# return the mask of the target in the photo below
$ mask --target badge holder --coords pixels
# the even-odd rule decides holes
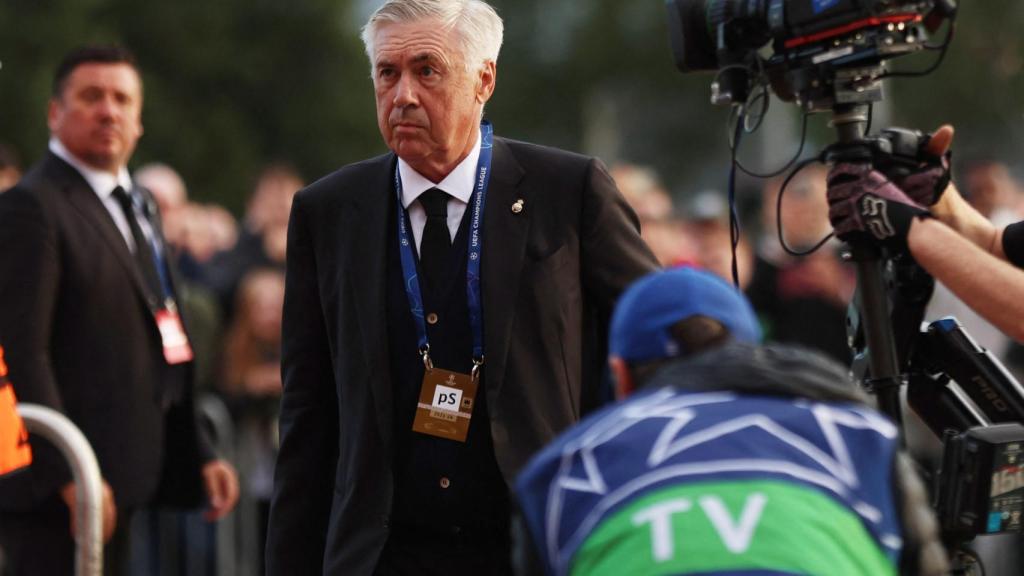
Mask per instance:
[[[469,375],[435,367],[429,355],[429,344],[421,350],[425,370],[415,417],[413,424],[413,431],[464,443],[467,437],[479,381],[479,373],[483,363],[483,358],[473,360],[473,367]]]
[[[193,360],[194,355],[189,341],[176,306],[173,300],[169,299],[163,309],[155,311],[155,317],[161,338],[164,356],[167,364],[172,365],[184,363]]]

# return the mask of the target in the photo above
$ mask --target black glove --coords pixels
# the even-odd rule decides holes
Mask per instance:
[[[935,204],[948,186],[951,180],[950,161],[952,154],[948,151],[940,157],[924,152],[924,160],[917,169],[910,173],[893,179],[894,183],[905,192],[908,197],[918,204],[925,207]]]
[[[839,163],[833,167],[828,176],[829,217],[837,236],[844,241],[866,240],[880,243],[890,249],[898,251],[906,251],[906,237],[914,217],[931,217],[930,213],[869,164]]]

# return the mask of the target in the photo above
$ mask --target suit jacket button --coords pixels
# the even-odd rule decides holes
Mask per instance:
[[[441,477],[439,484],[442,489],[446,489],[450,486],[450,482],[449,478],[445,477]]]
[[[389,516],[385,515],[381,517],[382,521],[382,525],[385,530],[388,530],[390,527]]]
[[[431,325],[434,325],[438,322],[439,318],[437,314],[432,312],[427,315],[426,319],[427,323]]]

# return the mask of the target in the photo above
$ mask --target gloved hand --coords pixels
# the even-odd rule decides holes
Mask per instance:
[[[828,185],[829,217],[837,236],[845,241],[867,240],[877,242],[893,250],[906,251],[906,238],[914,217],[931,217],[930,213],[869,164],[838,163],[831,170],[827,179]]]
[[[952,126],[944,125],[930,135],[921,155],[922,161],[918,169],[893,181],[900,188],[914,201],[918,204],[926,207],[931,206],[937,202],[950,183],[951,179],[950,163],[951,157],[950,147],[953,136]]]

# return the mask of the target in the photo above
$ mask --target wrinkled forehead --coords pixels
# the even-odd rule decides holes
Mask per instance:
[[[461,61],[462,55],[459,46],[457,34],[454,30],[446,29],[440,21],[430,20],[412,22],[393,22],[381,23],[374,36],[374,65],[377,66],[383,63],[396,64],[406,61],[415,61],[434,60],[444,62],[452,62]]]

